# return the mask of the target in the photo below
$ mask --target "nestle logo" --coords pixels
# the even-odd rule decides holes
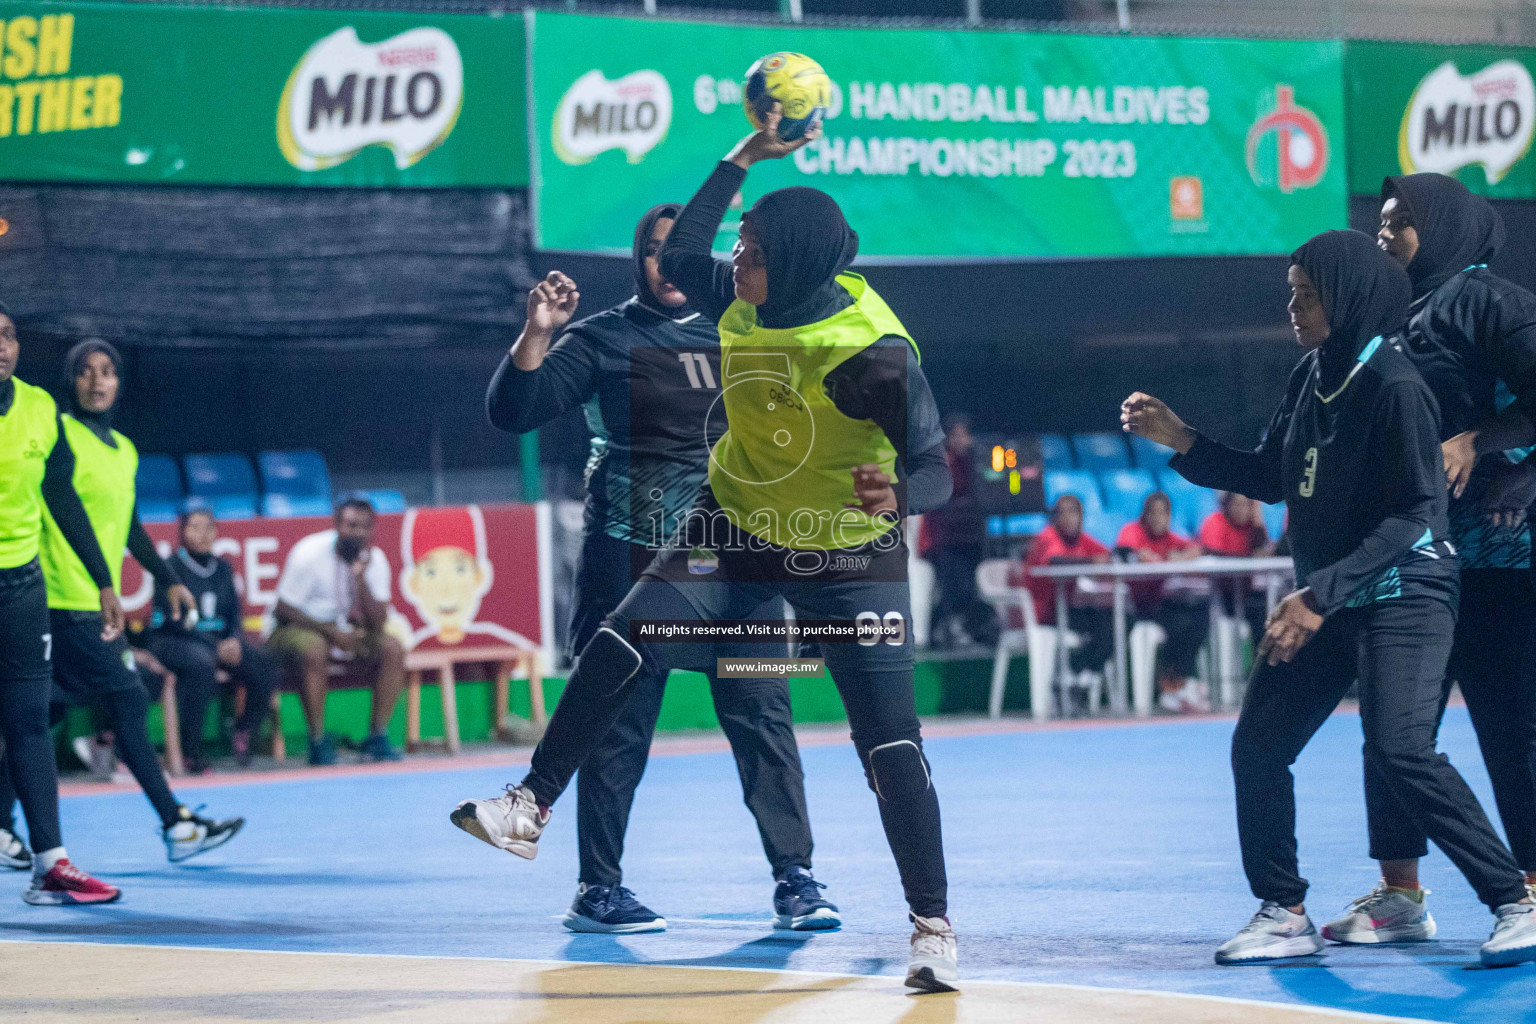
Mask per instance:
[[[419,67],[435,65],[438,60],[436,47],[407,47],[378,51],[377,56],[379,64],[386,67],[413,66]]]

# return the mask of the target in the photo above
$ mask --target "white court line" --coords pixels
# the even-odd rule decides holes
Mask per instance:
[[[656,963],[630,963],[426,954],[331,952],[307,950],[282,950],[139,943],[81,942],[57,942],[18,938],[0,937],[0,943],[60,946],[79,946],[218,952],[236,954],[257,953],[293,956],[335,956],[359,958],[465,961],[506,964],[513,963],[561,967],[588,966],[610,968],[644,968],[673,970],[732,971],[854,980],[866,978],[898,979],[900,975],[866,975],[793,969]],[[1372,1014],[1304,1003],[1271,1002],[1246,998],[1171,991],[1130,989],[1114,987],[1061,983],[1028,982],[997,979],[962,979],[967,987],[989,986],[1031,989],[1051,989],[1091,993],[1110,993],[1168,999],[1190,999],[1231,1005],[1275,1009],[1293,1008],[1316,1014],[1372,1024],[1458,1024],[1423,1018],[1409,1018]]]

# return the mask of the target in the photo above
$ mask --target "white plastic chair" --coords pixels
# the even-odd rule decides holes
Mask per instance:
[[[1251,638],[1251,630],[1245,618],[1227,616],[1218,612],[1213,618],[1213,628],[1208,643],[1209,672],[1206,681],[1207,688],[1222,709],[1236,705],[1236,685],[1245,675],[1243,648],[1244,641]]]
[[[980,596],[996,609],[1002,627],[994,658],[989,704],[989,716],[994,719],[1000,718],[1010,661],[1016,653],[1027,653],[1029,660],[1031,713],[1035,721],[1045,721],[1049,716],[1056,673],[1057,645],[1064,637],[1069,649],[1080,646],[1082,639],[1072,632],[1040,624],[1029,591],[1025,588],[1010,585],[1008,581],[1010,561],[1006,559],[987,559],[977,567],[977,583]],[[1019,612],[1024,625],[1020,627],[1011,626],[1014,610]]]
[[[925,647],[929,644],[936,583],[936,572],[932,563],[917,556],[915,551],[909,554],[908,577],[911,593],[911,629],[913,642],[916,647]]]
[[[1154,696],[1156,656],[1159,649],[1167,639],[1166,631],[1157,623],[1150,621],[1142,621],[1133,626],[1129,635],[1129,651],[1133,712],[1138,717],[1149,717],[1152,712]]]

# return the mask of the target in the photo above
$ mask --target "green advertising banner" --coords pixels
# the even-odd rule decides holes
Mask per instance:
[[[390,14],[261,8],[181,8],[158,4],[22,3],[0,1],[0,179],[254,185],[445,186],[513,186],[527,184],[524,22],[521,17]]]
[[[875,261],[1273,253],[1289,251],[1312,234],[1346,223],[1341,43],[1267,42],[1010,33],[728,26],[537,12],[530,24],[531,113],[537,246],[551,251],[629,252],[632,225],[656,202],[686,200],[748,126],[741,108],[741,77],[755,58],[779,50],[803,51],[822,63],[834,85],[825,137],[781,162],[754,167],[743,198],[747,205],[766,190],[794,184],[814,185],[834,195],[861,236],[861,255]],[[738,210],[717,243],[729,249]]]
[[[1501,198],[1536,198],[1536,162],[1528,158],[1536,122],[1536,89],[1533,84],[1536,50],[1527,48],[1351,42],[1347,47],[1346,66],[1349,129],[1348,148],[1350,191],[1357,194],[1378,194],[1385,176],[1424,171],[1454,175],[1474,191]]]

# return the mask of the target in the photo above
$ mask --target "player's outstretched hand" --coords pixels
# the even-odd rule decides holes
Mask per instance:
[[[1478,432],[1474,430],[1463,432],[1443,442],[1442,448],[1447,484],[1455,498],[1460,498],[1464,492],[1478,457],[1477,444]]]
[[[732,150],[726,159],[745,169],[749,169],[751,165],[762,160],[777,159],[784,157],[822,136],[822,124],[816,124],[800,138],[790,141],[779,138],[778,130],[782,117],[782,107],[777,101],[764,119],[764,128],[747,136]]]
[[[525,330],[550,337],[562,329],[573,317],[579,302],[579,291],[575,282],[562,272],[556,270],[551,272],[529,292],[527,307],[527,322]]]
[[[1497,466],[1482,501],[1485,513],[1492,525],[1514,531],[1524,523],[1529,507],[1536,502],[1536,466],[1528,459],[1518,464]]]
[[[1258,647],[1257,655],[1266,659],[1271,666],[1291,661],[1299,650],[1313,637],[1325,620],[1311,605],[1311,592],[1307,587],[1293,592],[1280,602],[1269,616],[1265,634]]]
[[[1121,412],[1122,430],[1144,437],[1154,442],[1174,449],[1181,454],[1187,453],[1194,440],[1194,432],[1161,400],[1141,392],[1135,392],[1122,403]]]
[[[845,503],[846,507],[860,509],[870,515],[887,512],[893,517],[900,513],[892,484],[892,479],[877,464],[863,464],[852,467],[855,502]]]

